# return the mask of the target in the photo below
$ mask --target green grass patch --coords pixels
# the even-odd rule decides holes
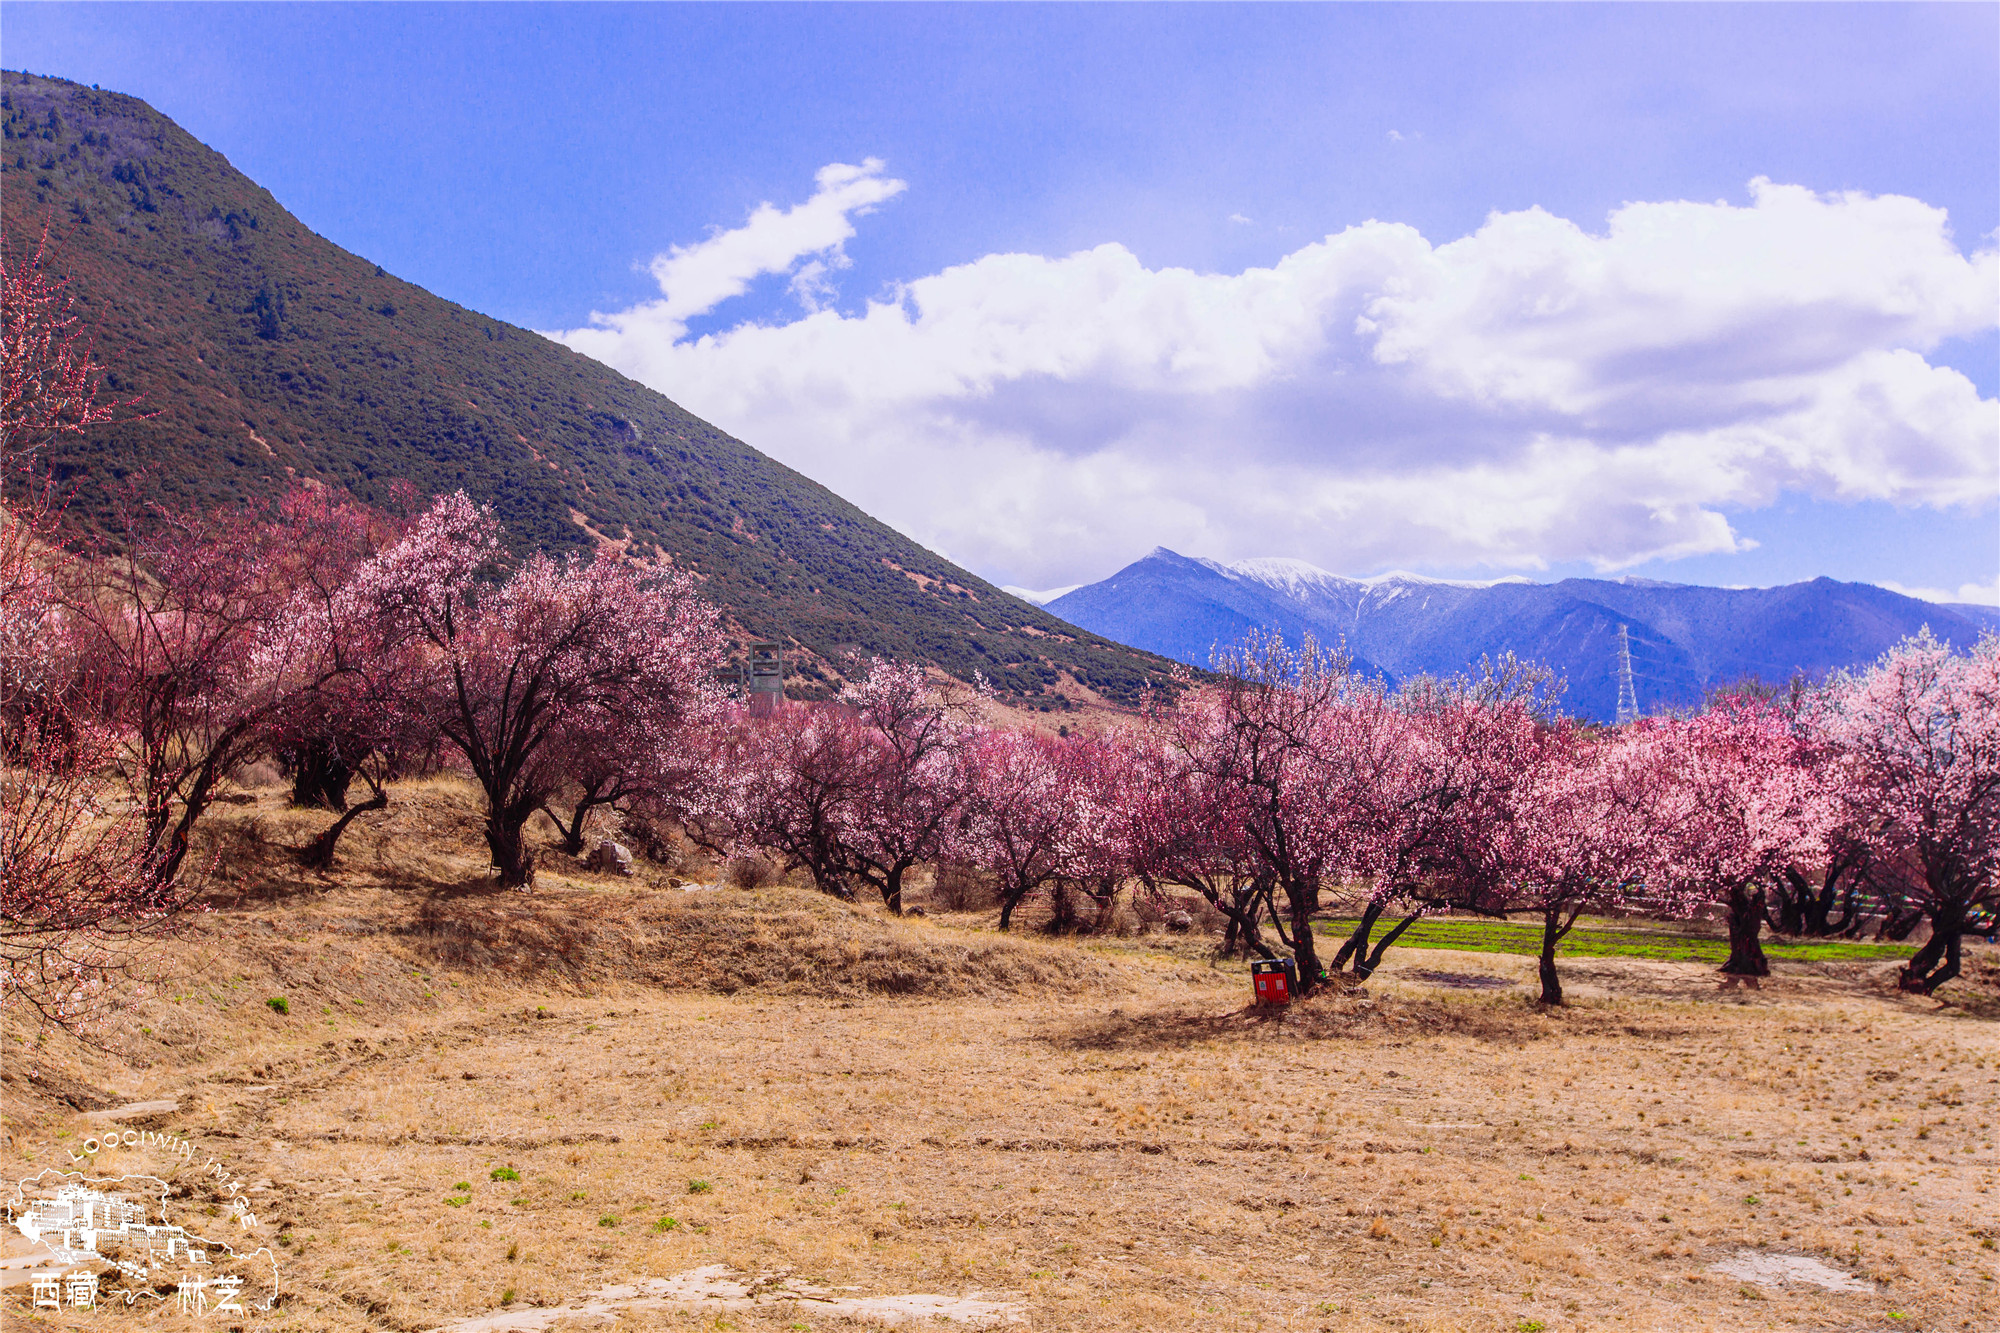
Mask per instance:
[[[1575,957],[1630,957],[1669,961],[1721,964],[1728,958],[1728,940],[1685,935],[1668,931],[1576,927],[1559,943],[1558,954]],[[1539,923],[1438,917],[1415,923],[1391,946],[1536,955],[1540,953],[1542,929]],[[1914,955],[1915,946],[1837,941],[1788,942],[1764,939],[1765,954],[1773,960],[1810,962],[1901,959]],[[1356,924],[1355,919],[1322,921],[1317,927],[1322,938],[1344,941]],[[1396,922],[1385,919],[1371,937],[1378,940]]]

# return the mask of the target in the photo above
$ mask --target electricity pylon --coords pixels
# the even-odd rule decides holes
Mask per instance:
[[[1636,721],[1641,714],[1637,704],[1631,664],[1628,627],[1621,623],[1618,633],[1618,696],[1616,712],[1616,723],[1621,726]]]

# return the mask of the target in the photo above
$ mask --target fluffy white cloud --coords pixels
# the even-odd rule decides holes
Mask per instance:
[[[814,199],[783,214],[766,204],[745,226],[657,260],[664,298],[555,337],[647,383],[981,573],[1032,586],[1101,575],[1159,543],[1226,559],[1280,552],[1339,569],[1482,564],[1523,570],[1583,558],[1607,570],[1658,558],[1741,549],[1725,511],[1769,504],[1782,492],[1929,506],[1990,505],[2000,490],[2000,406],[1927,352],[2000,323],[2000,252],[1961,253],[1941,212],[1909,198],[1831,195],[1753,181],[1751,204],[1639,203],[1620,208],[1599,235],[1537,209],[1493,216],[1473,235],[1435,247],[1409,226],[1369,221],[1239,275],[1149,268],[1116,243],[1059,258],[999,253],[916,280],[852,315],[819,306],[853,217],[903,188],[873,162],[823,170]],[[684,323],[766,273],[788,273],[808,307],[800,318],[688,339]]]
[[[806,202],[781,211],[768,202],[759,205],[740,228],[718,232],[698,244],[671,247],[648,265],[664,297],[609,319],[641,336],[681,337],[687,320],[747,291],[751,281],[763,275],[791,271],[802,257],[818,256],[795,270],[792,287],[813,305],[824,290],[827,268],[845,266],[844,242],[856,234],[852,220],[906,189],[906,182],[883,177],[883,161],[871,157],[858,166],[834,163],[816,173],[817,192]]]
[[[1989,583],[1965,583],[1955,590],[1917,586],[1907,586],[1888,580],[1882,580],[1882,586],[1909,596],[1932,602],[2000,606],[2000,577]]]

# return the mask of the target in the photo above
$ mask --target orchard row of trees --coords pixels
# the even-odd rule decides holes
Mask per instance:
[[[1584,913],[1725,914],[1732,944],[1726,971],[1763,975],[1762,930],[1798,936],[1858,935],[1866,924],[1899,939],[1926,922],[1932,934],[1901,974],[1904,987],[1927,993],[1959,974],[1961,937],[1991,927],[2000,903],[1994,840],[2000,821],[2000,639],[1959,655],[1924,634],[1900,645],[1874,668],[1775,697],[1728,696],[1697,715],[1601,729],[1556,714],[1548,675],[1507,660],[1475,679],[1417,680],[1396,691],[1354,673],[1341,653],[1255,640],[1124,732],[1066,737],[980,726],[917,668],[880,664],[837,703],[732,719],[680,813],[700,841],[719,849],[764,849],[843,897],[870,888],[899,911],[906,876],[916,865],[962,863],[985,870],[999,889],[1003,930],[1023,900],[1048,894],[1061,916],[1081,901],[1107,913],[1120,891],[1205,900],[1228,921],[1226,943],[1265,957],[1290,952],[1307,990],[1341,969],[1367,975],[1408,925],[1430,913],[1530,917],[1542,924],[1541,998],[1560,1002],[1556,946]],[[1326,960],[1315,929],[1335,893],[1359,900],[1359,922]]]
[[[1762,973],[1761,930],[1808,935],[1932,927],[1902,983],[1926,992],[1958,975],[1960,939],[2000,909],[1994,838],[2000,814],[2000,640],[1959,655],[1920,635],[1868,670],[1768,698],[1732,695],[1697,715],[1605,730],[1559,716],[1548,674],[1506,660],[1475,678],[1411,681],[1395,691],[1355,673],[1341,652],[1254,640],[1113,733],[1059,737],[981,723],[979,694],[913,666],[876,661],[834,702],[751,714],[717,688],[725,628],[690,576],[607,558],[507,562],[494,518],[461,493],[372,511],[322,486],[301,487],[274,504],[189,515],[136,504],[114,541],[67,532],[57,493],[36,481],[35,453],[58,433],[85,431],[132,405],[100,402],[91,352],[58,284],[32,264],[5,273],[7,362],[0,594],[0,975],[6,993],[66,1022],[84,1011],[137,939],[166,929],[198,900],[203,876],[193,836],[228,774],[259,755],[282,762],[298,803],[330,811],[302,858],[325,867],[350,823],[388,805],[395,776],[452,766],[478,783],[497,883],[531,887],[530,820],[544,812],[579,853],[591,810],[613,805],[672,820],[711,850],[771,857],[833,895],[877,894],[895,912],[917,867],[972,866],[997,887],[1003,929],[1027,900],[1047,897],[1057,919],[1110,912],[1121,894],[1207,901],[1226,922],[1226,948],[1294,956],[1307,991],[1344,969],[1366,975],[1409,924],[1427,914],[1529,915],[1543,924],[1542,998],[1560,1001],[1555,948],[1583,913],[1727,914],[1733,972]],[[1324,960],[1315,927],[1336,898],[1359,901],[1359,924]]]

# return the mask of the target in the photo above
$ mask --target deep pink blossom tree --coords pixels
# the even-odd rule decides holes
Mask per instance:
[[[102,398],[103,370],[62,278],[51,272],[46,227],[33,253],[15,256],[0,244],[0,1005],[24,1004],[44,1020],[66,1027],[84,1026],[121,997],[113,982],[138,956],[138,948],[169,929],[194,898],[187,883],[164,885],[147,873],[142,818],[122,797],[113,766],[121,750],[119,730],[89,710],[76,623],[62,605],[62,592],[76,582],[75,557],[63,548],[61,496],[39,466],[40,450],[57,439],[84,434],[134,405]]]
[[[970,698],[956,683],[935,681],[921,667],[877,660],[833,702],[790,705],[763,716],[738,709],[732,736],[718,748],[718,786],[689,813],[690,833],[703,845],[723,852],[755,850],[775,856],[790,869],[805,869],[822,891],[848,899],[863,884],[875,889],[892,911],[900,913],[905,879],[916,866],[941,861],[957,849],[974,790],[969,751],[978,732],[970,721]]]
[[[78,661],[81,706],[117,731],[142,817],[143,873],[159,893],[177,883],[191,851],[193,831],[212,805],[224,777],[264,745],[263,726],[290,693],[311,680],[313,666],[284,659],[294,646],[277,635],[282,613],[290,598],[299,533],[258,506],[243,505],[201,514],[177,514],[153,507],[127,517],[119,550],[101,547],[65,566],[59,598]]]
[[[339,837],[359,818],[389,806],[388,782],[437,739],[413,698],[424,654],[408,623],[355,594],[352,585],[364,564],[407,532],[407,520],[363,505],[325,486],[297,487],[279,506],[289,540],[284,552],[291,594],[265,637],[260,670],[278,676],[275,703],[261,725],[263,744],[292,770],[294,805],[330,809],[337,817],[299,852],[309,868],[330,868]],[[349,803],[349,788],[357,777],[368,787],[367,798]],[[399,509],[413,508],[414,490],[398,485]]]
[[[1138,862],[1138,833],[1133,824],[1131,796],[1142,770],[1130,748],[1111,736],[1073,736],[1063,740],[1067,815],[1057,841],[1051,926],[1058,930],[1081,924],[1076,909],[1087,901],[1093,908],[1090,930],[1101,931],[1111,925],[1119,895],[1133,881]]]
[[[1800,867],[1824,864],[1847,808],[1842,771],[1782,710],[1765,701],[1730,697],[1691,719],[1646,720],[1631,732],[1627,747],[1635,764],[1644,767],[1652,784],[1656,882],[1718,903],[1727,913],[1731,950],[1722,970],[1733,975],[1764,976],[1770,971],[1759,937],[1774,892],[1781,892]]]
[[[1131,759],[1134,778],[1125,795],[1125,819],[1134,874],[1149,891],[1163,899],[1171,888],[1195,892],[1225,919],[1220,951],[1225,956],[1242,953],[1270,959],[1279,955],[1262,937],[1261,925],[1271,908],[1271,886],[1246,834],[1247,821],[1238,810],[1239,788],[1182,748],[1154,735],[1135,745]]]
[[[1877,819],[1874,830],[1877,872],[1930,921],[1931,938],[1903,968],[1901,987],[1927,995],[1960,974],[1962,935],[2000,914],[2000,639],[1988,634],[1968,653],[1956,653],[1925,631],[1895,646],[1869,671],[1836,675],[1811,718],[1815,731],[1842,750]]]
[[[1342,765],[1342,799],[1357,809],[1364,834],[1354,869],[1371,877],[1374,886],[1353,932],[1335,957],[1334,971],[1350,961],[1358,977],[1371,975],[1390,946],[1421,917],[1443,911],[1481,913],[1486,884],[1481,869],[1489,835],[1506,816],[1513,788],[1539,759],[1542,734],[1554,720],[1560,691],[1549,671],[1524,665],[1510,656],[1483,664],[1479,676],[1416,677],[1390,695],[1360,695],[1346,706],[1347,751],[1358,760]],[[1370,947],[1370,929],[1390,905],[1403,908],[1403,918]]]
[[[1218,656],[1219,682],[1187,689],[1173,709],[1155,714],[1156,743],[1193,776],[1192,786],[1226,797],[1222,807],[1238,826],[1234,834],[1259,865],[1252,881],[1272,904],[1272,925],[1297,962],[1301,991],[1308,994],[1322,978],[1313,923],[1328,884],[1366,862],[1373,835],[1368,808],[1351,798],[1394,759],[1384,735],[1364,725],[1380,705],[1382,687],[1357,677],[1344,650],[1323,650],[1310,639],[1294,650],[1274,636],[1255,636],[1239,649]]]
[[[851,708],[835,703],[794,703],[760,716],[740,707],[713,733],[708,766],[714,778],[684,815],[689,834],[698,844],[724,856],[760,852],[776,858],[788,871],[806,871],[820,891],[849,901],[853,896],[847,845],[850,812],[872,774],[875,758],[871,736]]]
[[[1006,931],[1021,903],[1046,889],[1063,871],[1067,837],[1078,822],[1084,758],[1082,743],[1037,732],[987,728],[972,737],[965,758],[970,782],[965,821],[954,842],[960,856],[996,876],[1001,902],[999,929]]]
[[[278,664],[324,668],[328,678],[283,709],[266,728],[266,743],[293,779],[293,805],[347,812],[347,790],[357,775],[375,789],[381,764],[372,762],[371,732],[381,730],[385,738],[397,736],[409,710],[400,706],[402,694],[381,680],[382,655],[392,641],[377,617],[356,616],[361,609],[344,593],[363,563],[403,536],[417,506],[415,489],[407,483],[395,484],[392,512],[372,508],[329,486],[314,483],[293,488],[280,503],[280,514],[293,540],[286,552],[291,594],[271,639],[285,651]]]
[[[1820,855],[1785,865],[1763,890],[1765,924],[1775,935],[1821,937],[1859,934],[1875,902],[1877,867],[1871,832],[1877,821],[1839,750],[1812,731],[1811,718],[1822,691],[1800,673],[1781,686],[1771,686],[1753,678],[1729,687],[1708,690],[1706,709],[1752,707],[1773,709],[1789,720],[1805,740],[1796,758],[1813,766],[1830,809],[1822,812],[1824,845]],[[1898,921],[1886,926],[1898,939],[1909,932]],[[1914,926],[1920,915],[1902,918]]]
[[[480,573],[499,558],[498,524],[461,492],[438,499],[402,540],[362,566],[350,591],[366,614],[400,625],[426,651],[411,703],[468,767],[487,798],[486,836],[501,885],[520,887],[532,883],[533,861],[523,835],[528,819],[547,804],[580,765],[603,759],[624,771],[658,777],[682,771],[691,736],[722,704],[712,673],[723,657],[717,614],[686,573],[644,574],[611,559],[555,561],[537,553],[497,586],[481,582]]]
[[[862,739],[860,780],[839,811],[841,856],[846,874],[875,888],[891,911],[901,914],[904,879],[915,866],[939,860],[950,844],[973,789],[966,751],[975,732],[969,724],[970,696],[953,682],[934,680],[921,666],[877,660],[863,679],[844,690],[840,700],[859,724]]]
[[[1564,1000],[1556,956],[1560,943],[1586,912],[1623,912],[1642,907],[1668,915],[1686,914],[1700,901],[1692,890],[1662,883],[1656,874],[1662,826],[1673,814],[1658,801],[1655,769],[1635,747],[1631,733],[1594,734],[1566,720],[1535,730],[1531,745],[1520,752],[1521,775],[1490,808],[1491,816],[1463,873],[1469,877],[1459,891],[1464,908],[1485,915],[1531,915],[1543,926],[1538,962],[1541,1003],[1555,1005]]]

